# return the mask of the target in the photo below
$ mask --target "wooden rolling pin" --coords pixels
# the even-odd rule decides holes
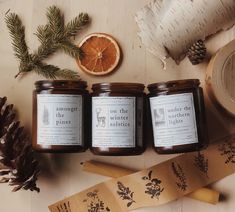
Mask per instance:
[[[117,166],[104,163],[95,161],[88,161],[83,163],[83,170],[89,172],[106,176],[114,178],[116,178],[135,173],[137,171]],[[194,199],[212,204],[217,204],[219,200],[219,192],[216,191],[208,188],[201,188],[191,193],[186,195],[188,197]]]

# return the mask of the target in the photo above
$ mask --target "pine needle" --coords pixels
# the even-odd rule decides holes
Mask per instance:
[[[60,9],[55,6],[52,6],[48,8],[47,12],[48,24],[49,28],[55,37],[56,36],[61,36],[63,35],[64,27],[64,18],[60,11]]]
[[[28,61],[29,57],[28,47],[25,40],[25,27],[23,26],[21,21],[18,16],[14,13],[10,13],[5,16],[5,21],[9,30],[10,35],[12,39],[12,41],[13,49],[17,58],[22,61]]]
[[[89,24],[90,20],[89,15],[86,13],[80,13],[79,16],[76,17],[67,24],[65,28],[65,36],[71,37],[76,36],[76,35],[82,28],[88,24]]]
[[[29,53],[27,45],[25,39],[25,29],[19,17],[14,13],[6,14],[5,20],[11,36],[12,40],[12,44],[15,55],[20,61],[19,72],[16,77],[25,73],[29,72],[34,71],[38,74],[46,78],[53,79],[61,78],[66,79],[80,79],[77,72],[72,71],[68,69],[60,69],[59,67],[45,64],[43,61],[55,53],[59,50],[61,50],[72,57],[76,59],[82,56],[82,51],[76,45],[71,42],[71,37],[73,37],[91,21],[87,13],[82,13],[77,16],[66,25],[64,23],[64,17],[59,8],[55,6],[52,6],[47,9],[47,13],[46,13],[48,21],[46,25],[42,26],[43,25],[38,26],[37,30],[35,34],[41,44],[36,51],[32,54]]]
[[[50,36],[51,30],[50,32],[50,27],[47,25],[44,26],[40,25],[37,27],[37,30],[35,34],[40,42],[42,43],[46,41],[46,38]]]
[[[64,79],[75,79],[79,80],[80,78],[77,72],[72,71],[68,69],[60,69],[59,67],[52,65],[42,64],[38,64],[35,68],[36,73],[37,73],[42,76],[49,79],[57,79],[55,78]]]
[[[82,56],[82,51],[79,47],[68,41],[64,41],[62,42],[61,43],[59,47],[65,52],[65,53],[74,58],[77,59]]]

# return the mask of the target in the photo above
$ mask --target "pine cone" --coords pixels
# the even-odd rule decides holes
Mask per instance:
[[[7,183],[12,186],[15,186],[12,191],[17,191],[21,189],[34,191],[35,189],[38,193],[40,190],[36,185],[36,181],[40,170],[38,161],[34,159],[34,154],[32,150],[29,138],[24,131],[24,127],[20,127],[20,122],[15,122],[15,114],[13,110],[13,105],[5,105],[8,98],[4,97],[0,99],[0,183]]]
[[[199,40],[193,44],[188,50],[187,55],[192,64],[195,65],[200,63],[205,59],[207,50],[206,51],[206,47],[203,41],[201,40]]]

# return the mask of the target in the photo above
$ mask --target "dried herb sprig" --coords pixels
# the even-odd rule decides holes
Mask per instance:
[[[87,194],[88,199],[84,199],[83,202],[87,204],[87,212],[109,212],[111,211],[110,208],[106,206],[104,201],[99,198],[98,194],[98,190],[93,190],[95,191],[89,192]]]
[[[135,204],[135,200],[133,198],[134,192],[131,191],[129,187],[124,186],[124,184],[122,182],[118,181],[117,184],[118,189],[117,194],[123,199],[121,200],[125,200],[128,201],[127,206],[128,207],[130,207],[134,202]]]
[[[0,98],[0,183],[7,183],[12,186],[14,186],[13,191],[17,191],[21,189],[34,191],[35,190],[39,192],[39,189],[36,185],[37,178],[39,174],[40,170],[38,161],[34,158],[34,154],[32,150],[30,142],[28,137],[24,131],[23,127],[20,127],[20,123],[17,121],[15,121],[15,114],[13,110],[13,105],[6,105],[7,97],[2,97],[4,98]]]
[[[199,151],[198,152],[196,156],[194,156],[194,165],[202,172],[208,177],[209,161],[204,154]]]
[[[65,25],[64,22],[64,18],[61,13],[60,9],[55,6],[50,6],[47,11],[47,15],[48,23],[42,26],[38,26],[37,30],[35,34],[40,42],[40,45],[36,51],[32,54],[29,53],[29,49],[26,43],[25,36],[25,28],[22,23],[18,15],[14,13],[6,14],[5,20],[11,36],[12,40],[12,44],[15,55],[20,61],[19,70],[18,74],[15,77],[22,75],[29,72],[34,71],[38,74],[51,79],[61,78],[66,79],[79,79],[79,76],[77,72],[66,69],[61,69],[58,67],[53,65],[49,65],[44,62],[43,61],[53,54],[59,50],[61,50],[72,57],[76,59],[82,56],[82,51],[73,43],[71,39],[84,27],[91,21],[87,13],[81,13],[76,17]]]
[[[160,179],[156,178],[152,178],[152,175],[153,171],[151,171],[153,170],[149,171],[148,175],[143,177],[142,176],[142,180],[147,181],[147,183],[145,185],[146,188],[145,193],[151,196],[152,200],[154,198],[160,199],[159,198],[161,194],[164,190],[163,186],[162,188],[161,185],[162,181]]]
[[[185,174],[181,166],[180,165],[180,164],[173,162],[172,161],[171,167],[174,174],[178,180],[176,183],[177,187],[183,191],[186,191],[188,186],[187,181],[187,179]]]
[[[225,164],[235,163],[235,145],[232,143],[234,142],[228,141],[226,142],[225,142],[219,145],[219,146],[218,150],[220,151],[220,155],[223,156],[225,156],[226,157]]]

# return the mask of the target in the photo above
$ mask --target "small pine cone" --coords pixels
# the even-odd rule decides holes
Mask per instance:
[[[199,40],[196,42],[188,49],[187,56],[192,64],[195,65],[199,64],[200,63],[205,59],[207,51],[206,47],[203,41],[201,40]]]
[[[0,98],[0,183],[7,183],[12,186],[14,186],[13,191],[17,191],[21,189],[34,191],[34,190],[39,192],[39,189],[36,184],[37,178],[40,172],[39,164],[37,160],[35,159],[33,151],[30,144],[29,139],[24,130],[23,127],[20,127],[20,122],[15,121],[15,114],[13,110],[13,105],[6,105],[7,97],[2,97],[4,98]]]

